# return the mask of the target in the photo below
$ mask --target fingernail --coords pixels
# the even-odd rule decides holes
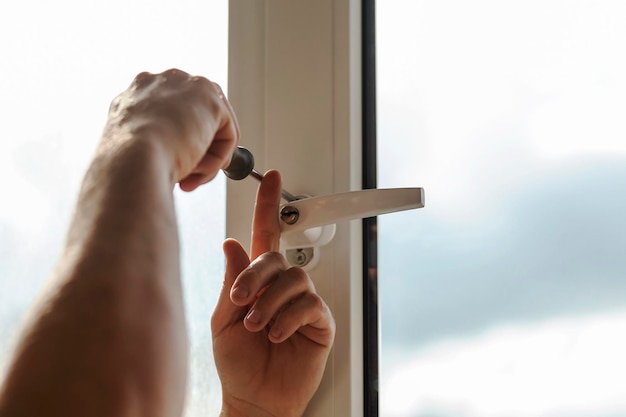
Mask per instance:
[[[279,339],[281,338],[283,333],[281,329],[276,327],[275,327],[271,329],[271,336],[275,339]]]
[[[232,290],[231,297],[234,299],[244,300],[247,299],[248,295],[248,291],[245,287],[241,286],[238,286]]]
[[[256,324],[260,322],[260,313],[257,312],[259,311],[253,310],[248,314],[248,315],[246,318],[248,321],[254,324]]]

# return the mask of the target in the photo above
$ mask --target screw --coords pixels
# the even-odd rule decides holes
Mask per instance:
[[[290,265],[297,267],[304,267],[311,263],[315,256],[314,252],[314,248],[299,248],[297,249],[290,249],[286,251],[286,258]]]
[[[304,264],[308,263],[308,259],[306,253],[303,252],[302,249],[298,249],[297,252],[298,252],[295,258],[295,261],[296,265],[301,266],[306,265]]]
[[[288,206],[284,206],[281,210],[280,216],[282,221],[289,225],[293,225],[294,224],[298,221],[299,217],[299,213],[298,209],[292,206],[286,205]]]

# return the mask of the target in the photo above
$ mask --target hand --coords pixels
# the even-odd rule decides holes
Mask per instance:
[[[316,292],[312,281],[301,268],[290,268],[284,257],[278,253],[280,233],[277,214],[280,199],[281,179],[278,171],[270,171],[265,175],[258,191],[253,223],[252,246],[252,262],[238,241],[230,239],[223,244],[227,262],[224,283],[212,321],[214,355],[223,390],[223,416],[301,416],[320,383],[335,334],[335,324],[328,307]]]
[[[103,141],[110,149],[111,142],[120,146],[119,142],[130,137],[134,140],[148,139],[152,145],[156,142],[165,153],[171,168],[172,182],[178,182],[183,190],[190,191],[214,178],[218,171],[229,164],[232,154],[239,141],[239,130],[237,121],[231,106],[218,85],[202,77],[192,76],[180,70],[172,69],[159,74],[142,73],[136,76],[129,88],[114,99],[111,105]]]

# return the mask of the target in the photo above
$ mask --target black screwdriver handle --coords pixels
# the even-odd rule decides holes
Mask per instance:
[[[233,154],[231,162],[228,167],[223,170],[227,177],[234,180],[241,180],[247,177],[253,172],[255,163],[253,154],[246,148],[238,146]]]
[[[234,151],[231,162],[228,167],[223,170],[227,177],[234,180],[242,180],[250,175],[260,181],[264,177],[254,169],[254,155],[247,149],[239,145],[235,151]],[[298,199],[284,189],[281,189],[281,194],[284,199],[289,202]]]

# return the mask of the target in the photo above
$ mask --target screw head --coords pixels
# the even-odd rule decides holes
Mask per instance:
[[[297,255],[296,253],[295,261],[298,266],[302,266],[309,262],[306,254],[300,249],[299,249]]]
[[[283,222],[289,225],[293,225],[294,224],[298,221],[299,217],[299,213],[298,209],[292,206],[288,205],[282,208],[280,213],[280,217]]]
[[[290,249],[286,251],[285,256],[290,265],[296,267],[305,267],[311,263],[315,257],[314,252],[314,248],[299,248],[297,249]]]

